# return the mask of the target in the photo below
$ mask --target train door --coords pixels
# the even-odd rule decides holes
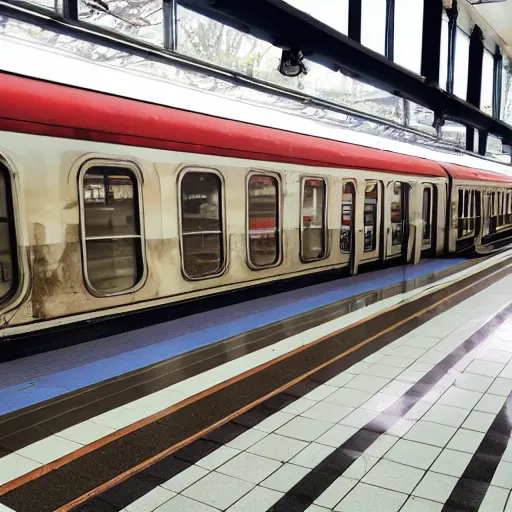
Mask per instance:
[[[340,249],[344,261],[348,262],[350,271],[352,272],[354,268],[354,257],[355,253],[354,249],[355,245],[355,210],[356,192],[355,183],[352,181],[344,181],[342,185],[342,198],[341,217],[340,240]]]
[[[434,238],[435,234],[434,217],[433,210],[434,212],[434,187],[430,184],[423,184],[422,199],[422,205],[421,209],[422,213],[422,221],[421,250],[426,251],[434,248]]]
[[[364,211],[363,255],[360,261],[372,261],[378,259],[380,255],[380,236],[381,214],[379,206],[381,201],[382,191],[382,187],[380,181],[367,180],[365,184]]]
[[[388,217],[389,221],[387,225],[386,256],[388,258],[406,255],[408,238],[408,205],[409,187],[406,183],[398,182],[393,182],[388,184],[390,203],[388,203]]]

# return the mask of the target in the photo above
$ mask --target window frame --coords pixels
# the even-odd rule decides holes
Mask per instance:
[[[372,253],[378,252],[376,257],[380,256],[382,244],[381,236],[386,236],[382,233],[383,229],[382,225],[385,220],[385,215],[383,211],[383,204],[385,204],[385,186],[382,180],[370,178],[365,180],[363,195],[363,255],[368,254],[370,255],[369,259],[373,258]],[[375,214],[374,218],[375,222],[374,226],[374,232],[372,248],[366,250],[364,245],[365,229],[366,202],[367,188],[368,184],[373,184],[376,186],[377,194]]]
[[[317,175],[301,175],[300,213],[299,223],[300,221],[300,246],[299,250],[300,260],[304,263],[309,263],[323,260],[328,258],[329,256],[327,216],[328,204],[328,183],[326,177]],[[306,258],[303,256],[304,252],[304,224],[303,220],[304,214],[304,198],[305,184],[307,180],[322,180],[324,187],[324,196],[322,216],[323,230],[324,255],[319,258]]]
[[[355,238],[356,216],[357,187],[357,183],[355,179],[352,178],[342,179],[341,194],[341,213],[340,217],[341,223],[340,228],[339,245],[340,253],[345,256],[351,256],[355,248]],[[346,185],[350,185],[352,188],[351,217],[350,238],[350,251],[343,251],[341,247],[341,236],[343,225],[343,215],[344,217],[343,209],[344,203],[343,198],[344,190]]]
[[[467,187],[457,187],[457,233],[456,240],[459,241],[467,239],[476,236],[476,230],[477,220],[481,216],[477,215],[476,200],[477,195],[475,188]],[[466,222],[461,229],[460,226],[461,220],[462,221]],[[458,215],[460,210],[462,210],[462,216]],[[461,194],[463,202],[460,202]],[[466,199],[468,199],[468,205],[466,205]],[[467,210],[467,215],[464,214]]]
[[[423,211],[425,199],[425,192],[428,191],[429,203],[428,217],[429,237],[428,239],[423,238],[423,223],[422,226],[422,236],[421,240],[422,250],[428,249],[432,248],[434,223],[434,188],[433,184],[429,183],[423,183],[422,200],[422,223],[426,221],[423,217]]]
[[[82,260],[82,269],[84,278],[84,282],[89,293],[95,297],[100,298],[110,297],[134,293],[142,288],[146,283],[148,272],[146,254],[145,220],[144,213],[143,186],[144,181],[142,172],[137,164],[131,160],[121,159],[110,159],[94,158],[83,163],[80,168],[78,175],[79,214],[80,228],[80,240]],[[140,238],[140,257],[141,267],[140,278],[134,286],[125,290],[113,292],[103,292],[95,288],[90,281],[88,272],[87,241],[94,237],[86,238],[85,210],[84,177],[93,168],[98,167],[126,170],[133,174],[136,182],[136,186],[134,190],[137,194],[137,201],[136,210],[138,217],[140,235],[131,238]],[[108,236],[103,239],[113,240],[123,238],[123,236]]]
[[[227,244],[226,200],[226,187],[224,177],[220,171],[214,168],[198,166],[189,166],[180,170],[178,177],[177,188],[178,210],[178,218],[179,222],[178,226],[180,253],[181,271],[183,276],[186,280],[195,282],[199,281],[203,281],[216,278],[222,276],[226,271],[228,267],[229,252]],[[185,259],[183,238],[184,234],[183,232],[182,191],[182,181],[186,174],[191,172],[196,173],[211,173],[218,176],[221,184],[220,197],[221,204],[220,208],[221,220],[221,236],[222,248],[221,253],[223,257],[223,261],[219,268],[218,272],[205,276],[196,277],[188,275],[185,269]]]
[[[246,246],[247,264],[250,269],[255,271],[268,269],[280,266],[282,264],[283,256],[283,241],[282,202],[283,198],[282,191],[282,179],[279,173],[267,171],[260,171],[256,169],[248,171],[246,178]],[[257,265],[251,260],[250,243],[250,239],[249,235],[250,229],[249,206],[249,187],[251,178],[255,176],[266,176],[276,179],[277,183],[277,223],[276,221],[277,227],[275,231],[277,239],[277,257],[275,262],[269,265]]]
[[[20,235],[18,221],[18,202],[15,177],[17,177],[13,167],[0,152],[0,167],[5,168],[0,171],[5,173],[5,187],[7,215],[11,218],[7,221],[11,253],[12,269],[12,284],[8,292],[2,297],[0,297],[0,308],[13,301],[18,295],[22,286],[22,262],[20,258],[21,253],[19,249],[18,242]]]

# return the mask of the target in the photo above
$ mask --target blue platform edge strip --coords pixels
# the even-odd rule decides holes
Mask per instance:
[[[147,366],[242,333],[363,293],[446,269],[462,263],[466,259],[425,260],[414,266],[403,266],[337,280],[334,290],[332,282],[301,289],[302,297],[285,304],[275,306],[287,295],[297,297],[297,291],[286,292],[263,299],[256,299],[255,303],[264,300],[266,309],[257,312],[251,311],[251,301],[244,303],[239,317],[233,319],[232,306],[204,314],[193,315],[186,318],[165,323],[168,338],[155,343],[149,340],[147,345],[130,350],[129,345],[120,353],[83,364],[84,350],[93,351],[114,337],[87,343],[6,363],[0,364],[0,381],[15,383],[0,389],[0,415],[15,411]],[[64,361],[70,367],[62,371],[51,371],[59,360]],[[186,333],[181,334],[174,332],[173,325],[180,321],[182,331],[185,323]],[[134,332],[140,337],[154,327],[150,326]],[[210,316],[211,324],[197,321],[200,316]],[[134,333],[125,333],[115,338],[129,338]],[[230,318],[220,322],[224,314]],[[35,376],[27,380],[28,375]],[[203,328],[196,327],[202,324]]]

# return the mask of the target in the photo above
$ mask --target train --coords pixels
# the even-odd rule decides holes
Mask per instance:
[[[471,165],[463,158],[447,157],[442,151],[430,151],[428,158],[228,119],[8,73],[0,73],[0,90],[3,100],[0,123],[0,339],[73,324],[92,318],[110,317],[260,285],[341,270],[352,276],[371,264],[416,264],[423,258],[468,254],[489,254],[507,247],[512,241],[512,174],[508,166],[471,158]]]

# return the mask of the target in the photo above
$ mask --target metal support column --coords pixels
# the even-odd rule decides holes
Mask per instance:
[[[441,36],[442,28],[443,0],[430,0],[424,2],[423,17],[422,57],[421,69],[421,73],[429,83],[434,83],[439,85]]]
[[[483,32],[476,24],[470,37],[468,72],[467,94],[466,98],[468,102],[478,108],[480,108],[482,79],[483,57],[484,48],[483,43]],[[473,136],[472,135],[473,130],[468,128],[466,140],[466,150],[474,150]],[[481,155],[482,149],[482,141],[486,141],[488,135],[483,131],[479,131],[479,146],[478,150]]]
[[[178,42],[177,24],[177,0],[163,0],[163,18],[164,40],[164,48],[169,50],[176,51]]]
[[[348,37],[357,43],[361,43],[361,32],[362,0],[349,0],[349,10],[348,33]]]
[[[501,115],[502,86],[503,58],[498,45],[496,45],[494,55],[494,62],[493,75],[494,79],[493,88],[493,99],[492,103],[493,107],[493,117],[499,119]]]
[[[387,5],[386,12],[386,31],[385,52],[385,57],[391,61],[394,61],[394,34],[395,12],[395,0],[386,0]]]
[[[448,46],[448,66],[447,77],[446,92],[453,94],[454,82],[455,58],[456,47],[457,25],[458,12],[457,5],[457,0],[453,0],[451,8],[446,10],[447,15],[449,19]]]
[[[62,14],[65,19],[72,21],[78,21],[78,0],[63,0],[63,10]]]

